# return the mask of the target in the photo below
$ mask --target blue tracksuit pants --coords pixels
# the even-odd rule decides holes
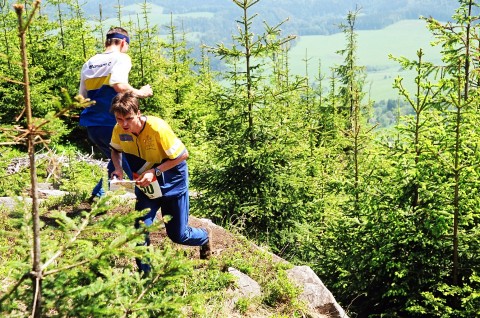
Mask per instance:
[[[162,197],[155,199],[150,199],[139,189],[135,187],[135,192],[137,199],[134,210],[141,211],[146,209],[150,209],[145,215],[136,219],[135,224],[135,228],[139,228],[142,221],[146,226],[150,226],[155,220],[158,211],[160,208],[162,216],[170,215],[171,219],[165,225],[168,237],[174,242],[179,244],[193,246],[201,246],[208,242],[208,234],[206,230],[201,228],[195,228],[188,226],[189,210],[189,200],[188,191],[178,196],[170,197]],[[137,264],[141,271],[147,272],[151,269],[147,264],[143,264],[137,258]],[[150,245],[150,240],[147,232],[144,245]]]

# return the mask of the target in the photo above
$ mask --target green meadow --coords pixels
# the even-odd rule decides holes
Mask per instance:
[[[394,79],[399,76],[404,78],[404,85],[413,90],[413,83],[414,73],[410,71],[403,71],[398,63],[388,58],[389,53],[397,57],[403,56],[412,59],[417,59],[417,50],[422,49],[425,54],[423,60],[438,64],[441,62],[440,47],[431,47],[431,42],[435,39],[426,27],[425,20],[403,20],[380,30],[357,31],[358,57],[358,65],[367,67],[367,85],[365,89],[370,93],[370,97],[376,101],[384,99],[397,99],[397,93],[392,86]],[[318,77],[319,64],[323,76],[328,78],[331,74],[331,67],[343,64],[344,57],[336,52],[347,47],[344,33],[339,33],[326,36],[321,35],[307,36],[300,36],[290,53],[290,63],[293,74],[305,75],[305,61],[308,61],[309,78]]]
[[[156,25],[160,27],[162,26],[169,25],[172,17],[176,22],[189,19],[190,18],[195,18],[214,19],[214,13],[210,12],[197,12],[191,13],[177,14],[166,12],[162,6],[157,5],[149,3],[148,8],[148,17],[150,25]],[[143,25],[142,8],[140,4],[130,4],[132,5],[122,6],[122,16],[129,16],[131,20],[137,23],[139,20],[142,26]],[[118,18],[110,18],[105,21],[105,25],[114,25],[118,24]]]

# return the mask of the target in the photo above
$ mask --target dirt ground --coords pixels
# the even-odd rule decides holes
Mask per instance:
[[[211,229],[212,239],[212,255],[218,255],[227,249],[234,246],[237,240],[233,235],[221,227],[216,225],[207,219],[201,219],[191,216],[189,218],[189,226],[194,227],[207,228],[207,227]],[[164,228],[158,231],[150,233],[151,244],[155,246],[161,245],[162,240],[168,239],[165,229]],[[199,247],[183,246],[179,245],[179,247],[184,249],[191,250],[195,250],[195,254],[199,257]]]
[[[234,235],[223,228],[215,224],[208,219],[198,218],[191,215],[189,217],[189,226],[204,228],[210,228],[212,236],[212,255],[218,255],[230,248],[234,248],[239,240]],[[161,228],[161,230],[150,232],[151,245],[155,246],[161,246],[163,240],[168,239],[165,228]],[[126,205],[122,205],[113,210],[109,211],[108,214],[120,214],[131,213],[133,208],[133,204],[128,204]],[[186,246],[178,245],[179,248],[190,250],[199,257],[199,247]],[[88,208],[88,204],[83,202],[81,208]],[[157,217],[157,223],[158,221],[158,215]]]

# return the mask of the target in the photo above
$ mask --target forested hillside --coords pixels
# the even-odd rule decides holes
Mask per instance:
[[[305,5],[291,5],[289,12],[322,29],[340,20],[345,42],[339,53],[343,61],[328,73],[306,67],[305,76],[292,76],[288,52],[293,39],[282,16],[256,15],[262,6],[280,10],[283,1],[235,0],[224,4],[217,1],[189,1],[190,8],[214,8],[222,19],[229,19],[229,42],[205,43],[198,59],[193,56],[184,24],[175,19],[166,20],[162,33],[147,15],[152,7],[145,3],[135,19],[125,14],[125,6],[115,6],[116,23],[130,30],[132,37],[129,53],[134,64],[129,78],[134,87],[151,84],[155,95],[141,102],[142,112],[163,117],[173,126],[188,149],[192,193],[192,213],[239,232],[296,264],[309,264],[352,317],[475,317],[480,315],[480,200],[479,193],[480,161],[479,62],[477,1],[458,1],[449,18],[433,15],[425,23],[442,50],[442,66],[425,61],[423,50],[418,50],[414,59],[396,57],[398,68],[414,71],[413,90],[407,90],[405,80],[392,73],[399,103],[387,106],[396,112],[394,124],[378,131],[366,82],[366,68],[358,63],[358,29],[362,24],[364,11],[334,10],[325,2],[305,1]],[[30,83],[25,85],[25,66],[18,63],[22,59],[17,16],[7,0],[0,14],[0,101],[1,145],[0,196],[16,196],[24,192],[31,180],[26,170],[11,174],[7,168],[13,157],[26,152],[25,139],[29,140],[29,152],[71,148],[88,154],[85,129],[78,127],[78,114],[85,101],[72,99],[77,94],[80,68],[86,59],[102,48],[103,36],[110,25],[102,16],[91,17],[91,8],[70,0],[46,2],[25,35]],[[27,276],[37,283],[44,279],[45,309],[68,311],[70,304],[57,285],[72,282],[80,287],[69,290],[86,313],[96,305],[104,316],[121,307],[124,300],[143,299],[142,285],[121,285],[131,268],[96,254],[95,263],[79,262],[68,244],[61,249],[67,261],[64,267],[49,261],[48,279],[42,267],[34,267],[34,275],[30,274],[32,260],[24,237],[31,237],[29,212],[21,210],[5,218],[2,238],[5,247],[15,241],[21,256],[2,250],[6,264],[0,278],[28,294]],[[173,317],[181,314],[198,317],[177,274],[184,273],[183,265],[172,263],[170,251],[159,245],[152,248],[155,276],[172,275],[172,286],[168,285],[168,277],[154,285],[159,296],[145,312],[126,310],[125,315],[159,315],[159,305]],[[432,11],[455,1],[388,1],[364,1],[361,6],[374,8],[379,20],[383,9],[383,22],[395,18],[393,12],[407,16],[420,3]],[[61,166],[62,187],[71,192],[81,191],[80,171]],[[109,237],[126,230],[133,217],[102,222]],[[0,299],[0,311],[15,312],[15,292]],[[60,212],[59,223],[73,233],[83,227]],[[316,23],[311,13],[320,9],[337,20]],[[88,241],[88,234],[85,240],[85,253],[104,241]],[[24,113],[25,95],[31,103],[33,118]],[[38,161],[38,178],[43,181],[47,169]],[[130,237],[126,233],[111,243],[116,248]],[[276,302],[291,291],[287,287],[274,295]],[[226,63],[222,72],[212,68],[214,60]],[[204,33],[217,33],[220,26],[212,23]],[[110,297],[115,288],[121,288],[121,297]],[[409,110],[403,114],[399,111],[400,102]],[[301,317],[299,310],[283,314]],[[264,306],[272,306],[272,299],[263,299]],[[123,256],[132,256],[139,252],[125,251]],[[92,172],[91,185],[99,177]],[[193,282],[196,288],[207,279]],[[25,17],[33,8],[27,4]],[[58,255],[48,249],[47,256]],[[343,1],[331,1],[333,7]]]
[[[342,1],[334,0],[301,0],[292,5],[292,1],[286,0],[262,0],[252,9],[252,13],[258,13],[264,21],[281,21],[288,18],[290,22],[282,27],[284,34],[311,35],[325,35],[339,32],[338,25],[343,22],[347,12],[362,8],[362,13],[357,19],[357,26],[359,30],[372,29],[379,29],[404,19],[417,19],[421,16],[432,16],[441,21],[446,21],[451,18],[452,12],[457,6],[456,1],[444,0],[432,0],[420,1],[398,0],[391,1],[379,0]],[[224,41],[230,41],[233,23],[238,17],[235,7],[230,0],[207,0],[203,1],[189,0],[153,0],[146,2],[162,7],[164,13],[178,15],[186,28],[186,32],[200,32],[204,34],[201,41],[205,43]],[[136,0],[114,1],[114,5],[101,5],[106,17],[114,17],[116,13],[115,5],[127,6],[143,2]],[[84,6],[86,15],[98,16],[98,5],[102,1],[94,0],[87,0]],[[197,17],[193,14],[202,12],[214,13],[209,17],[201,16]]]
[[[339,25],[343,23],[346,15],[350,11],[360,10],[356,23],[357,30],[378,30],[401,20],[432,16],[441,21],[448,21],[457,5],[455,1],[444,0],[440,1],[410,1],[406,0],[384,1],[361,0],[356,2],[327,0],[309,1],[296,1],[294,6],[288,0],[262,0],[252,8],[252,14],[259,14],[263,22],[270,23],[279,22],[288,19],[288,23],[282,25],[282,33],[300,36],[309,35],[326,35],[340,32]],[[150,3],[150,17],[159,27],[159,32],[164,34],[168,31],[163,27],[169,24],[171,14],[175,22],[189,37],[189,47],[193,48],[195,57],[200,56],[198,47],[202,44],[212,45],[218,43],[231,43],[233,30],[238,16],[233,2],[228,0],[217,0],[197,1],[193,0],[141,1],[136,0],[116,1],[115,5],[106,5],[97,0],[90,0],[81,5],[87,17],[98,19],[100,8],[102,12],[102,18],[108,23],[113,23],[118,15],[117,10],[120,6],[126,19],[137,20],[136,16],[140,13],[141,3]],[[257,23],[252,26],[252,31],[262,33],[262,23]],[[213,61],[213,66],[217,69],[221,67],[217,61]],[[291,41],[291,45],[295,46],[295,41]]]

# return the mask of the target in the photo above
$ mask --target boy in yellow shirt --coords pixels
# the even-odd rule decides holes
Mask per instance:
[[[188,227],[189,209],[188,168],[187,164],[188,152],[185,146],[164,120],[153,116],[145,116],[140,113],[138,99],[132,92],[119,93],[112,101],[111,111],[115,116],[117,124],[114,128],[110,145],[112,149],[111,156],[115,169],[111,174],[119,179],[123,179],[122,156],[125,156],[133,172],[136,183],[135,193],[137,197],[135,208],[138,212],[149,208],[149,213],[137,219],[136,226],[137,228],[142,220],[146,226],[150,226],[156,218],[157,211],[161,209],[162,216],[169,215],[173,218],[165,224],[168,237],[175,243],[193,246],[200,246],[200,257],[205,260],[211,256],[211,240],[207,229]],[[147,273],[151,270],[149,265],[136,260],[140,270]],[[149,239],[147,234],[145,245],[150,245]]]

